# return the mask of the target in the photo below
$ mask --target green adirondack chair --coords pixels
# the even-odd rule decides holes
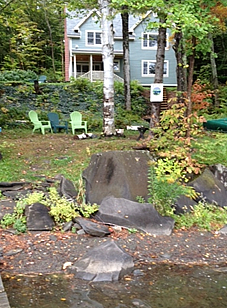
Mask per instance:
[[[82,114],[80,112],[76,111],[75,111],[71,113],[70,112],[70,117],[71,121],[70,122],[72,130],[72,134],[74,135],[75,134],[75,130],[78,129],[84,129],[84,130],[87,135],[87,121],[82,121]]]
[[[45,130],[48,129],[52,134],[52,129],[50,121],[41,121],[38,119],[38,115],[36,111],[32,110],[30,111],[29,112],[29,117],[34,126],[34,127],[32,132],[34,133],[34,131],[39,129],[40,131],[41,129],[42,134],[45,134]]]
[[[51,123],[52,128],[54,133],[57,133],[57,129],[59,132],[62,128],[63,129],[68,133],[68,123],[69,122],[65,121],[59,119],[59,115],[57,113],[51,112],[49,113],[48,114],[48,118]]]

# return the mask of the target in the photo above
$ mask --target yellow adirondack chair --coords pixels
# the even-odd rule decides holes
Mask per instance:
[[[52,129],[50,121],[40,121],[38,118],[38,117],[37,113],[33,110],[32,110],[30,111],[29,112],[29,117],[34,126],[32,133],[34,133],[35,130],[40,129],[43,135],[44,133],[45,135],[45,130],[48,129],[51,131],[52,134]]]
[[[72,130],[72,134],[74,135],[75,134],[75,130],[78,129],[84,129],[84,130],[87,135],[87,121],[82,121],[82,114],[80,112],[76,111],[75,111],[71,113],[70,112],[70,117],[71,121],[70,122]]]

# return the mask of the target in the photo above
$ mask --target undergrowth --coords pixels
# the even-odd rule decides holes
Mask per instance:
[[[171,214],[172,218],[174,218],[175,222],[175,227],[178,229],[189,229],[192,227],[196,227],[201,230],[214,231],[218,230],[219,229],[224,226],[227,222],[227,207],[223,208],[219,207],[215,205],[201,203],[197,203],[199,204],[195,206],[191,210],[191,212],[179,215]]]
[[[8,213],[4,215],[4,216],[0,222],[0,224],[3,229],[7,228],[12,227],[16,230],[16,233],[24,233],[27,231],[25,211],[26,206],[28,206],[37,202],[41,203],[48,207],[49,213],[53,218],[55,223],[56,228],[61,229],[65,222],[73,221],[73,218],[80,216],[87,217],[87,218],[98,210],[97,204],[87,204],[84,202],[80,203],[67,200],[64,196],[60,196],[56,188],[57,187],[50,187],[48,195],[40,192],[34,192],[24,197],[22,197],[17,201],[16,205],[12,214]],[[78,194],[78,202],[80,199]]]

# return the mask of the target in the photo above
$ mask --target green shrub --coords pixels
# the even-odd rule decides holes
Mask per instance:
[[[0,72],[0,81],[7,82],[12,81],[25,82],[23,81],[37,80],[38,78],[38,77],[35,72],[34,72],[30,70],[26,70],[28,71],[18,69],[17,70],[13,70]]]
[[[75,208],[72,202],[67,201],[65,197],[60,197],[55,187],[51,187],[49,191],[49,195],[43,203],[50,208],[50,215],[53,216],[54,220],[55,221],[57,225],[59,225],[64,222],[67,222],[72,220],[72,218],[79,216],[77,212],[76,214]]]
[[[172,215],[175,221],[175,227],[178,228],[183,228],[188,229],[192,227],[196,227],[202,230],[213,231],[220,229],[222,227],[226,224],[227,220],[227,208],[222,208],[215,205],[212,205],[200,203],[194,207],[191,212],[179,215]]]
[[[160,214],[166,216],[173,215],[173,210],[172,206],[180,195],[185,195],[191,198],[195,197],[196,194],[193,188],[185,185],[186,179],[184,171],[177,161],[173,159],[160,159],[156,162],[153,162],[150,164],[148,176],[148,189],[149,197],[148,202],[154,205],[156,209]]]

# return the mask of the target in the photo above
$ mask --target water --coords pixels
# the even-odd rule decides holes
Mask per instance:
[[[151,267],[137,269],[133,275],[125,277],[121,282],[107,283],[91,283],[77,279],[70,275],[27,276],[3,277],[3,282],[10,302],[11,308],[74,308],[78,307],[85,308],[147,308],[207,308],[205,307],[218,308],[227,307],[227,268],[211,267],[198,267],[170,266],[166,265],[156,266],[152,265]]]

